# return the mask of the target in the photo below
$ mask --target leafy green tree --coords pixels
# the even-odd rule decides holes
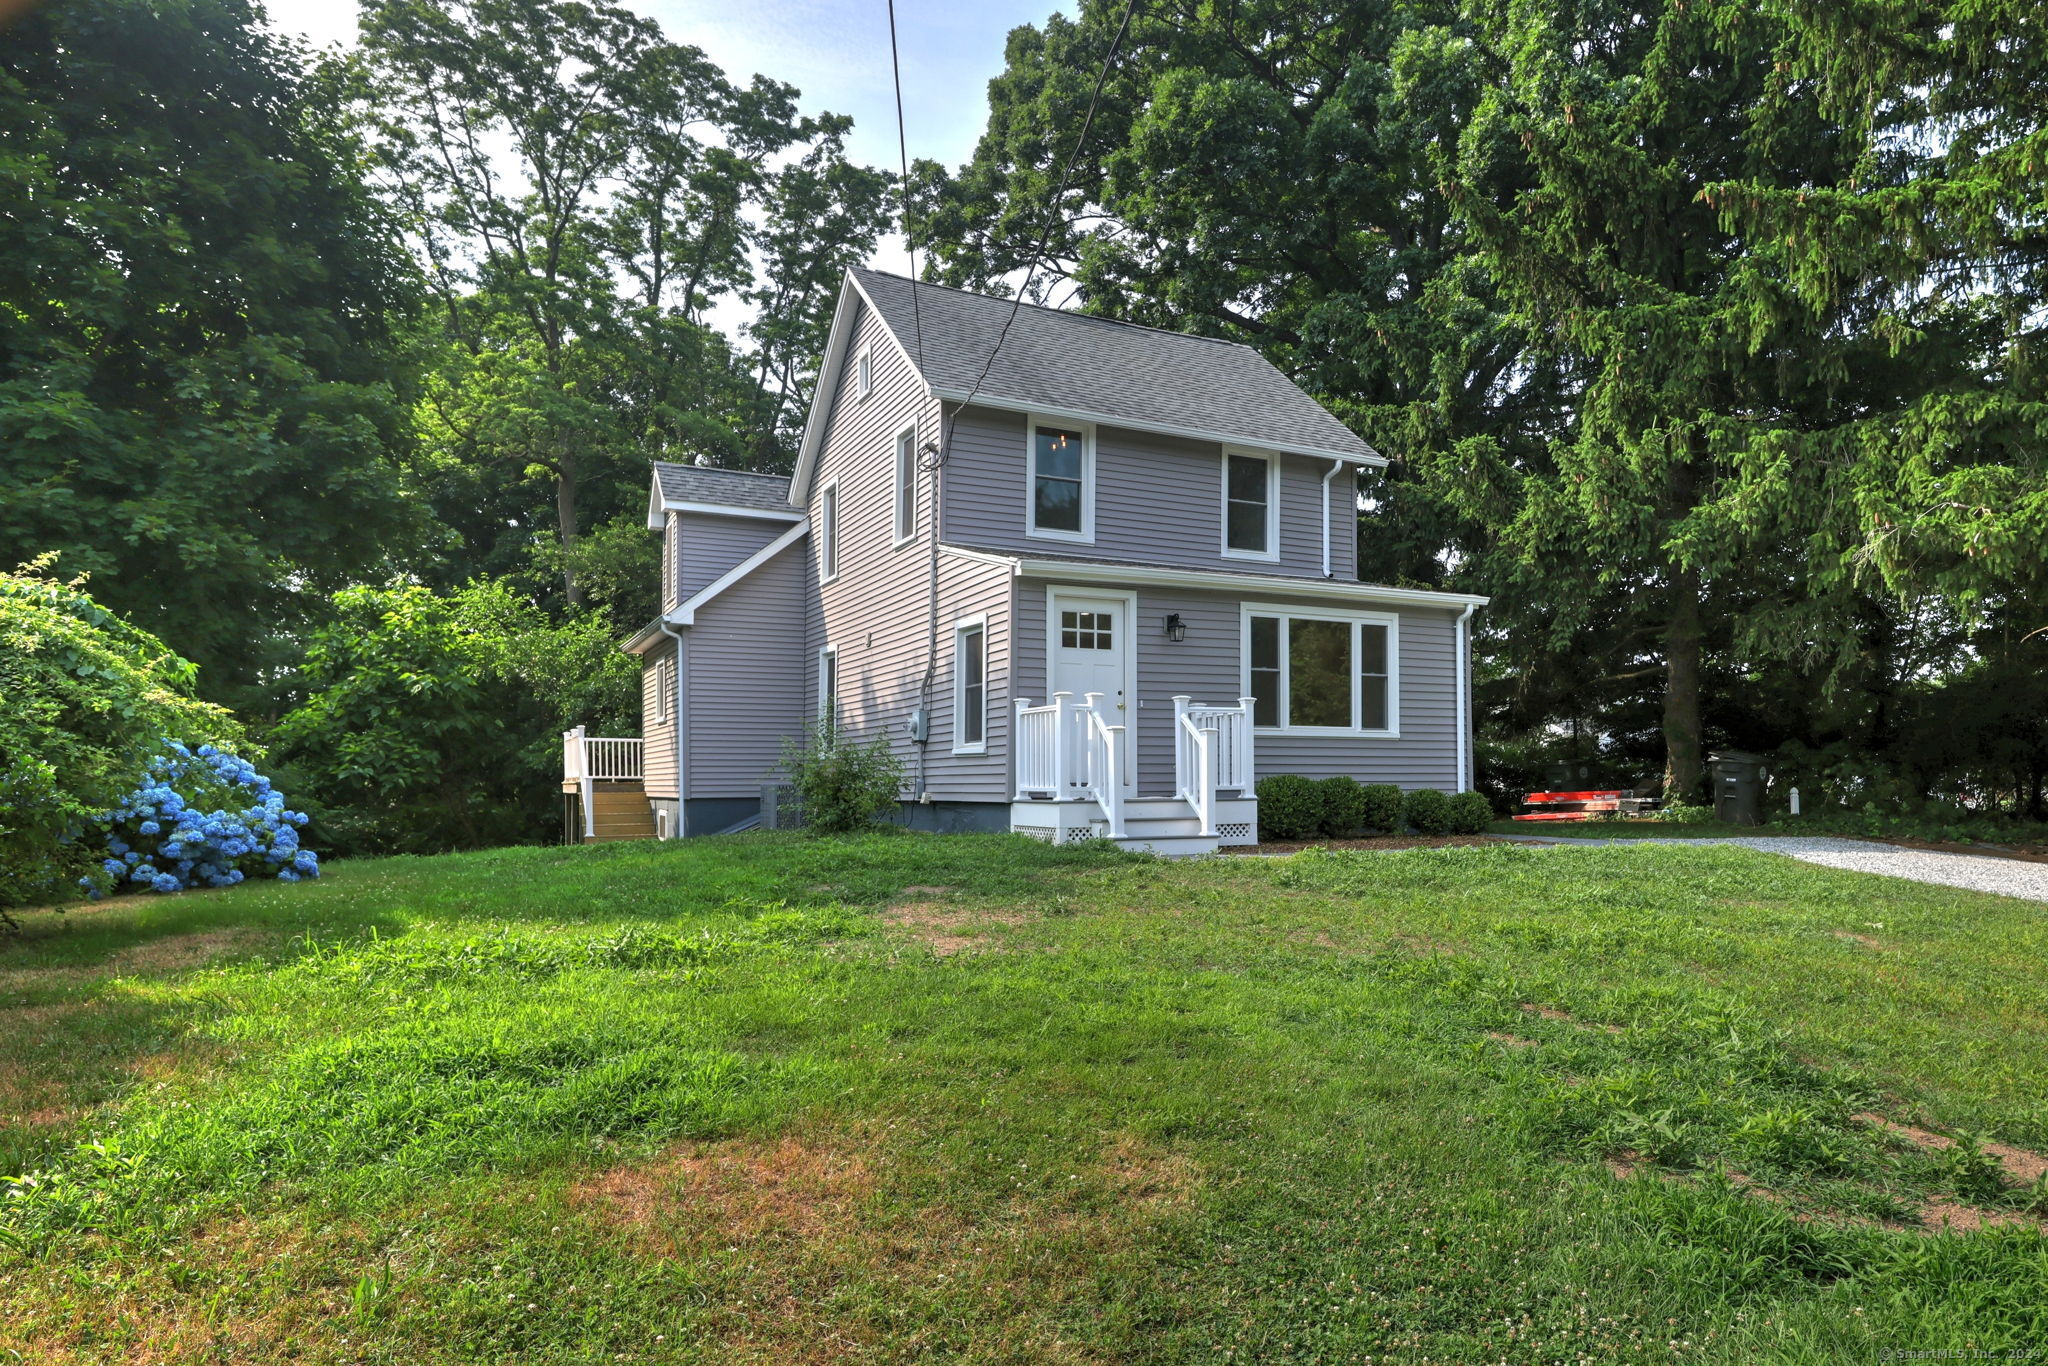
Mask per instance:
[[[379,162],[432,289],[442,340],[422,411],[432,501],[465,540],[464,571],[520,572],[541,528],[551,531],[564,602],[584,601],[578,544],[593,526],[638,513],[651,458],[783,465],[791,402],[800,404],[823,344],[830,303],[817,304],[818,280],[870,251],[885,222],[889,178],[845,163],[843,116],[799,117],[793,88],[761,77],[736,86],[697,49],[666,40],[656,24],[614,4],[556,0],[371,0],[364,11],[358,107],[374,128]],[[711,309],[739,295],[763,310],[750,332],[759,354],[743,354],[708,322]],[[766,279],[757,283],[753,252],[760,245]]]
[[[334,618],[313,634],[302,669],[306,701],[281,719],[271,735],[290,790],[304,793],[324,839],[343,852],[429,852],[545,839],[559,779],[560,732],[577,723],[637,729],[638,673],[633,660],[621,653],[603,615],[575,612],[559,624],[501,582],[479,581],[444,596],[419,585],[351,588],[336,595]]]
[[[10,907],[62,900],[76,894],[72,882],[95,851],[74,839],[91,820],[115,806],[138,779],[164,739],[234,745],[243,741],[241,728],[228,711],[195,698],[196,667],[94,600],[78,582],[64,583],[47,577],[48,559],[0,576],[0,926]]]
[[[300,49],[266,31],[251,0],[73,0],[34,9],[0,43],[0,384],[0,564],[61,550],[65,571],[92,573],[97,599],[203,665],[200,686],[217,699],[251,699],[326,591],[382,564],[389,546],[417,528],[413,507],[399,496],[399,453],[406,449],[407,361],[394,327],[412,303],[409,271],[360,179],[358,153],[331,113],[325,80]]]

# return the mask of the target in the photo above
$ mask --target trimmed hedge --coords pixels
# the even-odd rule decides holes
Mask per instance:
[[[1450,798],[1449,806],[1451,834],[1474,835],[1484,833],[1494,814],[1491,804],[1483,794],[1476,791],[1466,791]]]
[[[1298,775],[1282,774],[1268,777],[1257,782],[1258,820],[1262,838],[1292,840],[1314,838],[1322,828],[1324,799],[1321,787],[1316,781]]]
[[[1361,788],[1364,806],[1362,825],[1369,833],[1400,834],[1404,827],[1403,816],[1404,797],[1401,788],[1392,784],[1374,784]]]
[[[1334,838],[1349,838],[1357,835],[1366,824],[1365,789],[1347,774],[1323,779],[1317,786],[1322,805],[1319,829],[1323,835]]]
[[[1408,823],[1420,834],[1427,836],[1439,836],[1450,832],[1452,824],[1452,809],[1450,797],[1436,789],[1419,789],[1406,794],[1405,813]]]

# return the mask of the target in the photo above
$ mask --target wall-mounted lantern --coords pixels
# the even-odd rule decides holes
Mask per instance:
[[[1186,626],[1180,614],[1176,613],[1170,613],[1165,616],[1164,623],[1164,634],[1169,641],[1180,642],[1186,638]]]

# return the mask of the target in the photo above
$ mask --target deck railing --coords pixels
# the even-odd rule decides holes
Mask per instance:
[[[563,733],[564,789],[574,788],[580,793],[585,837],[595,836],[594,786],[597,782],[620,781],[641,781],[643,777],[643,739],[631,737],[597,737],[586,735],[584,726]]]
[[[1176,695],[1174,699],[1175,725],[1176,793],[1196,811],[1204,835],[1214,835],[1216,802],[1219,791],[1235,790],[1242,797],[1254,796],[1253,698],[1240,698],[1235,706],[1199,705],[1186,695]]]
[[[1033,706],[1028,698],[1017,699],[1013,729],[1016,767],[1015,799],[1022,801],[1034,797],[1061,801],[1092,798],[1100,805],[1113,837],[1123,834],[1123,785],[1129,762],[1125,726],[1109,724],[1100,694],[1089,694],[1077,705],[1069,692],[1057,692],[1048,704]]]
[[[1108,724],[1102,708],[1102,693],[1088,693],[1086,697],[1081,734],[1085,769],[1084,791],[1095,799],[1104,814],[1110,838],[1121,839],[1125,833],[1123,814],[1123,782],[1125,726]]]

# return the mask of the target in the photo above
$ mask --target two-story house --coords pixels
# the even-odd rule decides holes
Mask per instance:
[[[884,730],[906,765],[905,819],[933,829],[1017,830],[1058,840],[1098,834],[1170,853],[1256,839],[1255,780],[1288,772],[1459,791],[1470,785],[1469,619],[1485,598],[1370,585],[1356,581],[1356,472],[1384,459],[1251,348],[853,270],[845,280],[794,476],[786,478],[670,464],[655,469],[647,524],[663,536],[663,615],[626,644],[644,662],[644,794],[662,836],[740,829],[756,819],[788,738],[825,713],[857,737]]]

